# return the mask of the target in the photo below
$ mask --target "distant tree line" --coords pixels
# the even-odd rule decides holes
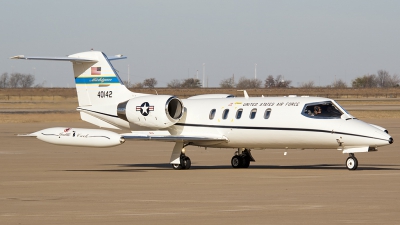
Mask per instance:
[[[400,79],[397,74],[390,75],[388,71],[384,70],[380,70],[375,74],[367,74],[362,76],[356,77],[353,81],[352,79],[351,86],[353,88],[384,88],[399,87],[400,83]],[[346,82],[340,79],[338,79],[331,83],[331,84],[325,87],[329,88],[347,88],[348,86]],[[308,81],[310,82],[306,82],[299,85],[300,88],[312,88],[317,87],[314,85],[314,81]]]
[[[235,76],[221,80],[219,84],[220,88],[252,89],[265,88],[291,88],[292,81],[285,79],[283,75],[278,75],[276,76],[270,75],[264,80],[241,77],[236,83],[234,77]],[[380,88],[399,87],[400,83],[400,79],[398,75],[390,75],[388,71],[384,70],[380,70],[375,74],[369,74],[357,77],[353,80],[352,79],[351,88]],[[181,79],[183,80],[173,79],[167,85],[168,88],[201,88],[202,85],[199,79],[193,78]],[[128,82],[124,81],[125,85],[130,88],[154,88],[158,83],[155,78],[149,78],[140,83],[128,84]],[[337,79],[327,86],[323,86],[323,88],[347,88],[349,87],[347,83],[341,79]],[[310,81],[299,84],[299,88],[316,88],[322,86],[316,86],[314,81],[310,79]]]
[[[397,74],[391,75],[390,75],[388,71],[383,70],[379,70],[376,75],[374,74],[369,74],[358,77],[352,81],[352,87],[355,88],[375,88],[379,87],[382,88],[395,87],[399,87],[400,79]]]
[[[291,88],[292,80],[284,79],[284,75],[268,75],[266,79],[263,81],[259,79],[253,79],[244,77],[240,77],[236,83],[234,76],[221,80],[219,84],[220,88],[252,89],[267,88]],[[391,75],[387,70],[380,70],[375,74],[368,74],[354,78],[351,83],[351,88],[381,88],[400,87],[400,80],[399,76],[395,74]],[[167,88],[201,88],[202,85],[199,79],[193,78],[181,79],[183,80],[174,79],[167,83]],[[349,87],[345,81],[341,79],[335,79],[333,82],[325,86],[317,86],[313,80],[312,80],[298,84],[298,88],[332,88],[341,89]],[[158,83],[155,78],[149,78],[142,82],[131,84],[124,81],[125,85],[130,88],[154,88]]]
[[[158,81],[154,78],[150,78],[146,79],[142,82],[132,83],[134,84],[132,84],[127,81],[123,81],[124,85],[129,88],[153,88],[157,85]]]
[[[179,79],[174,79],[167,84],[168,89],[169,88],[200,88],[202,87],[201,83],[199,79],[191,78],[187,78],[189,79],[177,80]],[[131,84],[126,81],[124,81],[125,86],[129,88],[153,88],[157,85],[158,81],[154,78],[148,78],[150,79],[146,79],[142,82],[138,82],[133,84]]]
[[[201,88],[202,86],[200,80],[195,78],[186,78],[188,79],[183,79],[181,80],[175,79],[168,83],[167,86],[169,88]]]
[[[236,84],[233,77],[225,79],[221,80],[220,85],[221,88],[231,88],[244,89],[248,88],[252,89],[257,88],[262,88],[263,83],[262,80],[258,79],[250,79],[243,77],[242,76]],[[283,76],[282,75],[278,75],[274,78],[271,74],[265,79],[264,84],[264,88],[289,88],[292,81],[290,80],[285,80]]]
[[[35,79],[34,75],[29,74],[15,73],[11,73],[10,75],[7,73],[3,73],[0,77],[0,88],[28,88],[33,86],[35,81]],[[34,87],[38,87],[41,85],[37,85]]]

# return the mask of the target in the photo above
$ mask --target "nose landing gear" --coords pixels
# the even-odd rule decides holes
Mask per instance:
[[[349,156],[346,161],[346,166],[348,170],[356,170],[358,166],[358,161],[356,157],[355,157],[353,153],[350,153]]]

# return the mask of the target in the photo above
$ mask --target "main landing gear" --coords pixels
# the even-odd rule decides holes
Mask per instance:
[[[358,166],[358,161],[356,157],[355,158],[354,153],[350,153],[349,156],[346,161],[346,166],[348,170],[356,170]]]
[[[176,142],[170,159],[170,164],[171,164],[173,169],[178,170],[186,169],[190,169],[191,165],[191,161],[190,158],[185,155],[186,152],[184,147],[185,147],[190,144],[185,144],[182,142]]]
[[[248,168],[250,164],[251,161],[255,161],[250,152],[250,149],[246,149],[240,148],[238,150],[232,158],[231,160],[231,164],[233,168]]]
[[[177,170],[186,169],[190,169],[191,165],[191,161],[189,157],[188,157],[183,154],[180,157],[180,164],[172,164],[173,169]]]

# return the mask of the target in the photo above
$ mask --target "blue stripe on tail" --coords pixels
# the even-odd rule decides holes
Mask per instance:
[[[79,77],[75,78],[75,83],[78,84],[111,84],[120,83],[120,80],[115,76],[111,77],[81,77],[83,78]]]

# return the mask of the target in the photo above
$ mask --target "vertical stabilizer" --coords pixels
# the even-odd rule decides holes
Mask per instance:
[[[111,115],[112,118],[117,117],[117,113],[116,110],[119,103],[124,102],[135,97],[146,95],[149,94],[136,93],[129,91],[125,86],[109,60],[125,59],[120,55],[109,57],[102,52],[98,51],[89,51],[80,53],[73,54],[66,57],[52,57],[30,56],[18,55],[10,58],[13,59],[40,60],[64,61],[68,61],[72,62],[79,106],[77,109],[81,112],[81,118],[85,121],[92,123],[99,126],[110,128],[119,128],[112,124],[112,122],[99,118],[99,115]],[[84,108],[86,111],[82,111]],[[91,109],[97,109],[95,111]]]
[[[110,62],[110,61],[104,53],[99,51],[90,51],[88,52],[79,53],[67,56],[70,58],[75,58],[90,59],[93,61],[72,61],[79,105],[80,106],[105,105],[109,105],[116,102],[121,102],[133,97],[133,93],[131,92],[124,86],[122,81]]]

